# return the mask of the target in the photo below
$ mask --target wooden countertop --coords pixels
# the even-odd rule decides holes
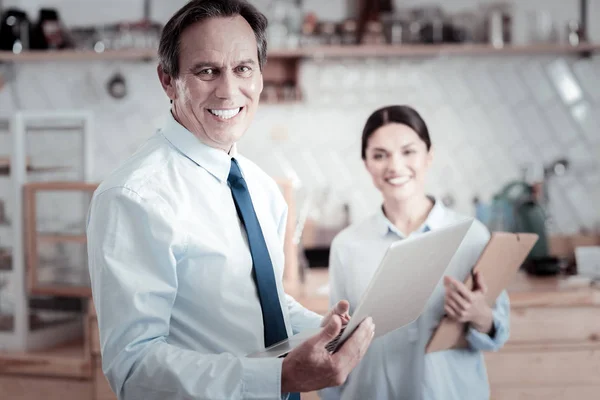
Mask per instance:
[[[524,272],[519,272],[508,288],[512,308],[539,307],[571,307],[600,306],[600,283],[591,283],[589,279],[578,276],[563,276],[537,277],[529,275]],[[291,295],[304,306],[316,312],[323,313],[328,310],[328,293],[327,289],[328,273],[327,269],[312,269],[307,272],[305,284],[293,284],[289,283],[285,285],[287,293]]]
[[[523,272],[519,272],[508,289],[510,299],[512,308],[527,307],[562,307],[585,306],[600,306],[600,283],[596,282],[595,283],[586,278],[579,276],[565,276],[537,277],[529,275]]]

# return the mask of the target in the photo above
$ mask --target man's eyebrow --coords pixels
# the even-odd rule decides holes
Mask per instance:
[[[239,64],[243,64],[256,65],[256,61],[253,59],[245,59],[238,62],[237,61],[238,66]]]

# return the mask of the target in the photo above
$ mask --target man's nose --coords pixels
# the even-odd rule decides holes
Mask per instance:
[[[234,95],[237,89],[237,82],[236,78],[232,73],[228,72],[221,75],[218,81],[215,93],[218,98],[225,99],[231,99]]]

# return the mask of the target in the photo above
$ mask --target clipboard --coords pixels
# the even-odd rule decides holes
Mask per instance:
[[[486,299],[488,305],[492,307],[500,293],[509,285],[537,241],[539,236],[533,233],[523,233],[493,232],[473,271],[481,272],[488,288]],[[465,332],[467,328],[467,324],[455,321],[447,317],[443,317],[427,345],[425,353],[428,353],[451,349],[466,348],[468,345],[465,338]],[[465,284],[469,289],[473,288],[472,272],[465,280]]]

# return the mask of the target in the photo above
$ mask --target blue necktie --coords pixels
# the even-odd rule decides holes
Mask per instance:
[[[246,230],[253,266],[253,275],[257,288],[262,311],[264,327],[264,340],[266,348],[288,338],[282,311],[280,305],[273,267],[262,231],[245,181],[236,160],[232,158],[228,182],[232,192],[238,215]],[[300,394],[291,392],[288,400],[300,400]]]

